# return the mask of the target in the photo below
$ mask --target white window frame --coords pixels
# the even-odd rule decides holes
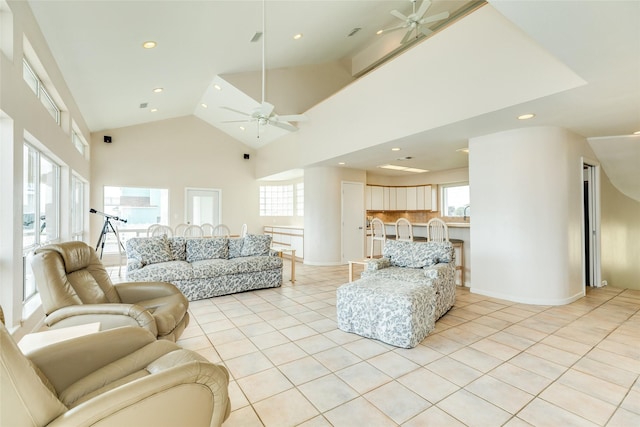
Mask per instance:
[[[465,216],[464,210],[460,212],[456,212],[454,211],[453,215],[449,214],[448,209],[449,205],[448,201],[447,190],[452,188],[463,187],[469,187],[469,182],[461,182],[459,183],[443,184],[440,186],[441,190],[441,216],[445,217],[456,218],[460,218]],[[467,211],[466,217],[470,219],[470,208]],[[470,206],[470,199],[469,202],[464,205],[466,206]]]
[[[61,121],[61,111],[59,107],[55,102],[47,90],[40,78],[33,69],[33,68],[25,58],[23,58],[23,78],[34,92],[36,96],[40,100],[47,110],[52,116],[57,124],[60,125]],[[28,79],[29,76],[32,79]]]

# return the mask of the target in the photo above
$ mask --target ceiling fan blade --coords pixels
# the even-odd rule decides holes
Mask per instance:
[[[269,120],[268,123],[276,127],[292,132],[298,131],[298,128],[294,126],[284,122],[280,122],[272,120]]]
[[[400,43],[403,44],[407,43],[410,39],[413,32],[413,28],[411,28],[405,35],[403,38]]]
[[[233,120],[229,121],[223,121],[220,123],[248,123],[252,121],[250,120]]]
[[[449,17],[449,12],[443,12],[438,14],[427,17],[420,20],[419,23],[420,25],[438,21]]]
[[[428,28],[424,27],[420,27],[420,31],[423,35],[428,36],[429,36],[434,32]]]
[[[403,29],[407,28],[408,26],[407,24],[403,24],[398,26],[386,29],[381,30],[378,34],[384,34]]]
[[[275,121],[286,122],[291,122],[289,121],[298,122],[307,121],[308,119],[305,115],[301,114],[296,114],[298,115],[287,115],[277,116],[275,117]]]
[[[423,0],[420,7],[416,13],[415,14],[416,18],[419,19],[424,16],[424,15],[431,5],[431,1],[429,0]]]
[[[393,9],[390,13],[394,16],[401,20],[406,21],[409,19],[409,18],[397,10]]]
[[[270,117],[275,107],[271,104],[265,101],[261,104],[260,109],[260,113],[266,117]]]
[[[219,108],[228,110],[245,116],[250,117],[252,115],[245,112],[244,112],[228,107],[223,106]]]

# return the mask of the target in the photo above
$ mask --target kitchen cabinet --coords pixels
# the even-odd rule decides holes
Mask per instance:
[[[366,204],[366,210],[381,211],[428,211],[437,210],[437,186],[428,185],[399,187],[385,186],[367,185],[365,190]]]

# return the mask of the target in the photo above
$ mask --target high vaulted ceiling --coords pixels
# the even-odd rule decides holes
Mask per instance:
[[[159,1],[53,1],[28,0],[73,95],[92,132],[168,118],[193,114],[231,134],[221,122],[240,118],[216,105],[223,105],[244,111],[260,104],[261,44],[249,41],[262,27],[262,2],[249,0]],[[628,136],[640,128],[640,1],[589,1],[489,0],[489,4],[510,21],[515,32],[523,35],[584,81],[581,85],[497,110],[490,110],[405,138],[341,156],[356,167],[380,173],[378,166],[386,155],[391,162],[396,156],[387,145],[400,145],[414,157],[412,166],[434,170],[467,166],[468,160],[450,147],[464,147],[468,138],[521,126],[560,125],[591,140],[605,168],[617,171],[608,175],[625,177],[618,186],[624,193],[640,200],[640,169],[619,160],[616,153],[623,149],[627,157],[640,159],[640,136]],[[266,0],[266,51],[267,81],[266,100],[276,105],[278,114],[303,113],[368,71],[357,64],[364,57],[373,64],[370,53],[386,43],[394,45],[388,51],[398,47],[399,32],[376,36],[374,31],[399,24],[390,12],[393,8],[410,14],[411,1],[343,0]],[[434,0],[428,16],[449,9],[453,16],[469,2]],[[230,87],[218,101],[211,100],[213,82],[219,80]],[[536,118],[524,124],[514,120],[515,113],[536,112]],[[232,136],[248,145],[257,147],[254,136]],[[157,48],[145,51],[140,45],[148,39],[159,43]],[[474,76],[472,67],[460,75]],[[165,89],[161,94],[151,92],[156,87]],[[292,38],[298,32],[304,35],[299,41]],[[362,28],[354,36],[347,36],[356,28]],[[430,43],[429,37],[416,43]]]

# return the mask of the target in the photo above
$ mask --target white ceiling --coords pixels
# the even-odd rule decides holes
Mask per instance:
[[[220,117],[209,118],[210,111],[225,112],[213,104],[204,111],[200,104],[208,99],[215,78],[231,85],[220,104],[243,110],[260,103],[261,45],[248,42],[262,26],[262,2],[246,0],[218,1],[50,1],[29,0],[30,4],[73,95],[91,131],[98,131],[180,116],[194,114],[222,129]],[[538,116],[525,125],[557,125],[589,138],[607,137],[605,149],[600,144],[596,152],[606,170],[616,168],[617,173],[608,173],[616,185],[627,194],[638,194],[640,170],[617,160],[618,147],[640,162],[640,137],[620,138],[640,129],[640,1],[495,1],[491,4],[521,31],[585,81],[585,85],[497,111],[488,111],[446,126],[418,133],[401,141],[391,141],[342,156],[351,166],[381,173],[376,166],[396,159],[388,148],[401,143],[410,150],[416,162],[410,165],[434,170],[468,166],[466,155],[450,150],[452,146],[466,147],[468,138],[524,125],[513,121],[513,115],[534,111]],[[394,8],[409,14],[411,7],[410,1],[344,0],[267,0],[266,25],[267,100],[275,104],[278,114],[301,113],[353,80],[350,71],[351,59],[382,39],[373,33],[378,29],[397,25],[397,20],[388,13]],[[294,93],[309,95],[298,87],[286,88],[288,70],[300,70],[312,80],[319,74],[333,78],[309,97],[296,103]],[[435,14],[446,8],[457,11],[464,2],[435,0],[428,14]],[[141,48],[142,41],[157,40],[158,48],[146,51]],[[256,140],[251,134],[237,139],[256,148]],[[284,76],[277,85],[268,81],[279,73]],[[351,38],[346,36],[356,26],[363,29]],[[436,167],[420,165],[427,157]],[[164,87],[163,94],[152,93],[154,87]],[[296,41],[291,36],[301,32],[305,37]],[[227,111],[224,120],[238,119]],[[381,36],[391,40],[396,33]],[[617,183],[613,176],[626,177]],[[148,108],[138,108],[146,101]]]

